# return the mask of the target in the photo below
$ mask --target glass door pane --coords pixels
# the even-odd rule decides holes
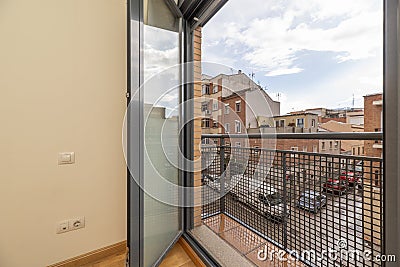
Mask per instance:
[[[129,0],[130,36],[129,89],[131,93],[127,116],[127,160],[129,172],[128,202],[130,265],[142,267],[156,266],[181,234],[181,193],[179,188],[180,180],[180,159],[179,146],[180,142],[179,133],[181,116],[182,112],[179,107],[181,99],[181,30],[181,19],[176,17],[171,11],[164,0]]]
[[[144,155],[144,180],[144,229],[143,238],[144,252],[144,266],[153,266],[166,251],[180,233],[181,228],[180,221],[180,209],[178,205],[180,201],[179,182],[179,131],[180,111],[179,107],[181,88],[180,90],[181,76],[179,65],[180,61],[180,20],[173,15],[163,0],[149,0],[144,2],[143,51],[143,84],[141,90],[143,97]]]

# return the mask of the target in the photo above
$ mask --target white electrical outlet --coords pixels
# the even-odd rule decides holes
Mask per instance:
[[[85,217],[83,216],[79,217],[77,217],[73,219],[67,220],[62,221],[57,224],[57,229],[56,233],[59,234],[75,230],[80,229],[85,227]]]
[[[57,229],[56,233],[59,234],[64,233],[70,231],[69,222],[70,221],[67,220],[59,222],[57,226]]]
[[[69,225],[71,230],[75,230],[80,229],[85,227],[85,218],[83,215],[82,217],[78,217],[74,219],[72,219],[69,221]]]

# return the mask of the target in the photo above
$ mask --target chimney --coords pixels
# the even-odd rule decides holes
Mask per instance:
[[[242,72],[242,70],[238,70],[238,74],[241,74]]]

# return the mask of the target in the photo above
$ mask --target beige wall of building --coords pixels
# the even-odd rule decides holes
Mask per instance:
[[[314,114],[306,113],[300,113],[298,114],[293,114],[277,116],[273,117],[272,121],[270,117],[263,116],[259,116],[257,118],[259,126],[268,125],[271,127],[276,127],[276,132],[299,132],[298,129],[291,129],[294,128],[303,128],[304,132],[316,132],[318,129],[318,115]],[[297,119],[303,119],[303,127],[299,126]],[[278,128],[282,128],[285,130],[281,131]],[[284,124],[279,124],[282,122]],[[277,123],[279,123],[277,127]]]
[[[330,120],[330,121],[323,123],[319,124],[320,129],[325,130],[329,132],[362,132],[364,131],[363,126],[355,125],[354,125],[347,123],[339,122],[334,120]],[[360,155],[364,155],[364,140],[341,140],[340,143],[341,147],[340,148],[340,153],[350,155],[354,155],[358,156]]]
[[[1,123],[0,138],[2,142],[0,161],[0,208],[1,212],[0,231],[0,266],[15,267],[43,267],[126,239],[126,168],[122,150],[121,134],[126,102],[126,1],[86,0],[55,1],[51,0],[7,0],[0,3],[0,25],[1,47],[0,53]],[[56,234],[56,223],[66,219],[71,219],[78,216],[86,216],[86,228],[62,234]],[[58,152],[71,151],[76,152],[76,163],[69,165],[57,165]]]
[[[250,90],[245,92],[245,96],[244,97],[246,101],[246,128],[258,128],[258,122],[257,118],[260,116],[270,118],[277,115],[280,115],[280,103],[272,100],[267,93],[263,90]]]

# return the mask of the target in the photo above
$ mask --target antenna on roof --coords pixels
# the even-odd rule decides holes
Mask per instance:
[[[279,92],[276,94],[277,96],[278,101],[279,101],[281,94]]]
[[[354,109],[355,101],[354,93],[353,92],[352,106],[353,110]]]
[[[252,70],[251,74],[248,75],[251,77],[252,81],[254,81],[255,74]]]

